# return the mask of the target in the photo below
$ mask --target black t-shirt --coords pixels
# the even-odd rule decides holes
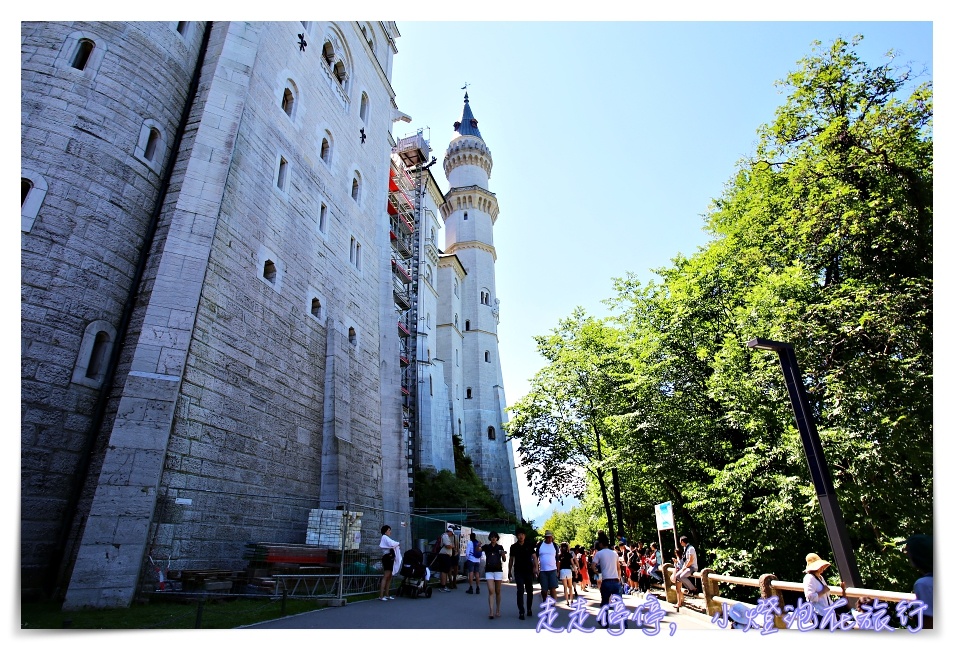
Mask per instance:
[[[485,572],[495,572],[502,571],[502,557],[503,547],[495,542],[483,545],[483,549],[485,558]]]
[[[512,558],[514,571],[526,575],[533,573],[535,566],[532,558],[535,553],[534,547],[525,540],[523,544],[516,542],[510,546],[510,558]]]
[[[561,552],[558,557],[559,565],[558,565],[560,569],[572,569],[572,553],[568,552]]]

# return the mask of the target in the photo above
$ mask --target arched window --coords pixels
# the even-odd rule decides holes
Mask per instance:
[[[360,174],[356,171],[352,182],[351,191],[351,195],[354,201],[358,202],[360,197]]]
[[[366,93],[362,93],[360,104],[360,108],[359,113],[360,119],[366,124],[368,123],[368,119],[369,101],[368,97]]]
[[[93,388],[99,388],[103,384],[116,336],[115,328],[106,321],[96,321],[91,323],[86,327],[72,375],[72,382]]]
[[[333,140],[329,132],[326,131],[322,139],[320,151],[320,159],[328,165],[331,165],[333,148]]]
[[[484,358],[485,356],[485,362],[490,362],[490,358],[489,351],[485,351]]]
[[[95,378],[103,372],[105,367],[104,362],[106,353],[110,343],[110,338],[108,333],[104,331],[100,331],[96,335],[86,372],[86,378]]]
[[[165,156],[165,141],[161,125],[155,120],[150,118],[143,121],[140,131],[139,137],[134,149],[134,156],[157,174],[161,172],[161,163]]]
[[[286,190],[286,186],[288,167],[288,161],[283,157],[279,158],[278,172],[276,180],[276,186],[283,191]]]
[[[464,212],[463,216],[463,220],[468,220],[468,213],[466,212]]]
[[[471,322],[468,318],[468,320],[465,320],[465,331],[470,331],[471,327]]]
[[[496,438],[496,432],[494,427],[493,426],[489,426],[487,430],[488,439],[491,440],[495,440]]]
[[[33,226],[48,189],[48,185],[42,176],[30,170],[22,169],[21,174],[21,231],[30,232]]]
[[[347,75],[345,67],[343,61],[339,61],[335,63],[333,69],[333,73],[336,79],[340,85],[344,86],[346,79]]]
[[[329,40],[324,43],[322,51],[322,56],[327,65],[331,66],[333,63],[335,58],[334,49],[332,44]]]
[[[318,224],[319,231],[323,234],[327,233],[327,205],[323,201],[320,205],[319,213]]]
[[[158,143],[160,139],[160,134],[158,130],[154,128],[150,128],[147,142],[143,156],[150,161],[154,160]]]
[[[96,44],[92,40],[83,38],[79,40],[77,48],[71,64],[72,67],[79,70],[83,70],[85,69]]]
[[[472,388],[468,387],[466,390],[466,398],[468,399],[472,399]]]
[[[289,117],[293,117],[293,111],[295,100],[294,94],[291,89],[286,87],[283,92],[281,103],[281,108]]]

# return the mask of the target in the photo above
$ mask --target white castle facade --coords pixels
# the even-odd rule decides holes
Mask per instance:
[[[504,436],[505,406],[496,333],[498,320],[492,230],[498,207],[488,185],[492,161],[466,100],[463,115],[443,161],[450,189],[443,194],[426,163],[430,145],[417,138],[394,140],[391,125],[408,117],[398,110],[389,78],[399,32],[394,22],[203,23],[27,22],[21,24],[21,339],[21,588],[25,594],[62,591],[66,607],[129,605],[152,552],[237,563],[247,541],[303,542],[309,509],[355,503],[399,513],[411,511],[414,468],[454,469],[451,435],[459,434],[480,475],[509,511],[521,515],[511,445]]]

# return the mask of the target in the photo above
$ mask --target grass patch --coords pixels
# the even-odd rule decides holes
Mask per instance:
[[[128,608],[106,609],[88,609],[73,611],[62,611],[58,602],[21,603],[21,629],[196,629],[199,616],[199,602],[170,602],[156,599],[147,604],[134,604]],[[291,615],[322,609],[328,605],[314,600],[286,599],[284,615],[281,599],[257,598],[238,598],[234,599],[211,599],[202,604],[200,629],[229,629]],[[371,596],[350,598],[349,601],[363,600]]]

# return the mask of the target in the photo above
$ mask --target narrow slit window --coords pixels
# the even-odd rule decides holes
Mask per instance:
[[[158,130],[154,128],[151,128],[149,134],[145,150],[143,155],[146,159],[151,161],[154,160],[158,143],[160,139],[160,134]]]
[[[76,53],[71,64],[73,68],[80,70],[84,70],[94,49],[94,42],[88,39],[81,39],[78,44]]]
[[[490,440],[495,440],[496,438],[496,432],[494,426],[489,426],[487,432],[489,441]]]
[[[327,207],[323,202],[320,206],[319,217],[319,221],[318,223],[319,229],[322,233],[326,233],[327,223]]]
[[[362,93],[360,107],[359,115],[361,120],[366,124],[368,119],[368,108],[369,102],[368,97],[366,93]]]
[[[30,192],[33,188],[33,183],[29,179],[21,177],[21,208],[25,202]]]
[[[287,170],[288,164],[286,160],[282,157],[279,162],[278,174],[277,181],[277,187],[283,190],[285,189]]]
[[[323,138],[321,143],[320,156],[321,160],[328,164],[330,163],[331,147],[328,138]]]
[[[466,398],[468,399],[472,399],[472,389],[468,387],[466,390]]]
[[[468,318],[468,320],[465,320],[465,331],[470,331],[471,327],[471,322]]]
[[[356,331],[354,327],[349,327],[348,338],[350,345],[357,345],[357,335]]]
[[[351,190],[351,195],[353,200],[357,201],[359,197],[360,189],[360,183],[357,176],[353,178]]]
[[[104,361],[110,341],[109,333],[100,330],[96,335],[94,344],[92,348],[86,372],[86,377],[93,379],[99,377],[103,370]]]
[[[489,351],[485,351],[485,362],[490,362],[490,358]]]

